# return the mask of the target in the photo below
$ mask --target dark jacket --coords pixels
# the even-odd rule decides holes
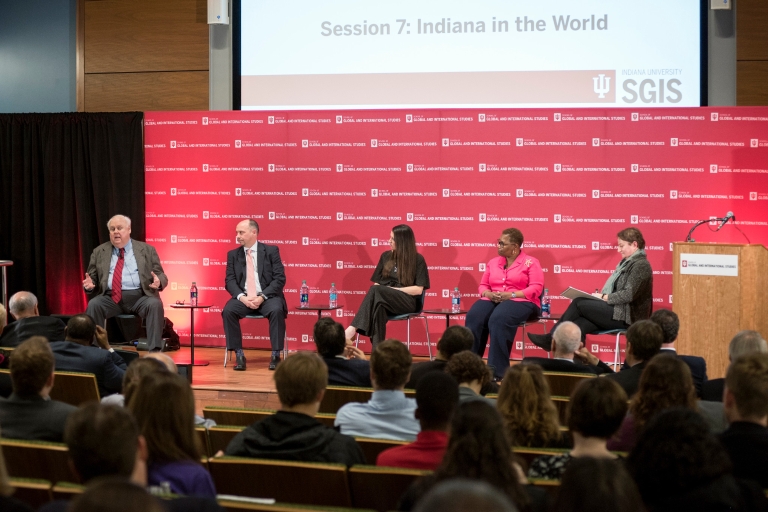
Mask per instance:
[[[24,399],[13,393],[8,399],[0,398],[0,430],[4,438],[31,440],[39,440],[57,442],[63,442],[64,425],[69,414],[78,408],[65,403],[42,398],[38,395]]]
[[[702,384],[702,391],[701,398],[702,400],[722,402],[725,383],[725,378],[720,378],[718,379],[708,380]]]
[[[325,426],[313,418],[304,414],[284,411],[279,411],[273,415],[251,425],[235,436],[226,448],[226,455],[293,461],[343,463],[349,466],[355,464],[366,464],[365,457],[360,447],[352,437],[341,434],[330,428]]]
[[[610,374],[605,377],[612,379],[618,383],[625,391],[630,399],[637,392],[641,375],[643,370],[648,363],[644,361],[633,366],[616,373]]]
[[[447,364],[447,361],[435,359],[435,360],[416,363],[413,364],[411,368],[411,374],[410,379],[405,386],[408,389],[415,389],[420,379],[429,372],[436,371],[443,372]]]
[[[372,387],[370,376],[370,365],[369,361],[357,359],[345,359],[336,357],[323,358],[328,368],[328,385],[345,386]]]
[[[269,299],[279,297],[284,301],[283,289],[286,282],[286,278],[278,247],[257,242],[257,268],[259,283],[262,289],[262,293]],[[246,267],[245,250],[241,247],[227,252],[227,260],[225,286],[232,298],[236,299],[239,294],[243,293],[246,282]]]
[[[702,393],[703,385],[707,380],[706,362],[703,358],[698,356],[680,355],[673,349],[661,349],[660,354],[670,353],[675,355],[687,365],[690,369],[697,396],[702,397]]]
[[[50,341],[59,341],[65,339],[64,330],[66,326],[60,319],[47,316],[34,316],[20,319],[5,326],[0,337],[0,346],[5,347],[15,347],[33,336],[44,336]]]
[[[542,367],[543,371],[552,372],[581,373],[597,374],[598,375],[606,373],[614,373],[612,369],[605,363],[600,360],[596,366],[589,365],[576,360],[572,361],[561,359],[551,359],[539,357],[527,357],[522,360],[522,363],[529,364],[536,364]]]
[[[628,324],[649,318],[651,314],[653,297],[653,275],[651,266],[645,255],[639,254],[627,263],[621,271],[614,284],[614,290],[607,296],[607,303],[614,306],[613,320],[622,321]]]
[[[124,360],[119,355],[97,347],[81,345],[75,342],[65,341],[50,343],[55,360],[55,367],[57,371],[67,371],[89,373],[95,374],[101,397],[121,392],[123,376],[127,368]]]
[[[768,438],[768,428],[749,422],[733,422],[726,431],[719,436],[720,440],[728,452],[734,467],[733,474],[738,478],[758,481],[762,489],[768,489]]]

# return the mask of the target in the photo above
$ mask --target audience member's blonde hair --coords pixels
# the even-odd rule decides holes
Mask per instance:
[[[305,350],[288,357],[278,365],[274,375],[274,379],[280,403],[286,407],[290,407],[314,403],[321,392],[327,387],[328,379],[327,365],[317,354]]]
[[[509,439],[515,446],[543,447],[561,442],[557,409],[551,399],[549,386],[540,366],[533,364],[518,364],[510,368],[505,374],[498,396],[497,407],[502,416]]]

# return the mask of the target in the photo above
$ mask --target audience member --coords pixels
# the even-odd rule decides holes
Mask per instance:
[[[594,374],[613,373],[611,368],[586,350],[581,340],[581,330],[574,322],[564,321],[559,324],[552,337],[554,355],[552,359],[540,357],[525,357],[522,362],[529,364],[538,364],[545,371],[577,373],[590,373]]]
[[[167,372],[154,372],[144,376],[126,404],[136,419],[139,429],[147,444],[149,465],[147,476],[149,485],[170,489],[173,493],[183,495],[216,497],[216,493],[213,481],[207,470],[201,464],[202,449],[194,427],[195,400],[189,383],[181,376]]]
[[[426,494],[414,511],[419,512],[517,512],[517,508],[512,503],[504,494],[485,482],[463,478],[456,478],[438,484]]]
[[[381,466],[400,467],[430,470],[435,470],[441,462],[447,446],[450,421],[459,400],[459,389],[456,380],[446,373],[433,371],[425,375],[419,380],[416,390],[416,398],[417,408],[414,415],[419,421],[421,430],[418,434],[416,441],[408,445],[390,448],[379,454],[375,465]]]
[[[17,320],[4,326],[0,335],[0,347],[15,347],[32,336],[42,336],[51,341],[64,340],[64,324],[60,319],[47,316],[40,316],[38,308],[38,299],[32,292],[20,291],[11,296],[8,304],[10,313]]]
[[[688,365],[692,376],[697,396],[701,396],[703,383],[707,381],[707,376],[706,361],[700,356],[678,355],[675,346],[675,342],[678,336],[680,324],[678,315],[669,309],[659,309],[652,313],[650,320],[658,324],[662,329],[664,339],[660,353],[670,353],[675,355]]]
[[[475,400],[486,401],[494,405],[495,401],[485,398],[480,394],[483,387],[489,383],[492,379],[492,374],[490,369],[483,361],[481,357],[469,350],[453,355],[445,367],[445,372],[455,378],[459,386],[459,402],[462,403]]]
[[[670,409],[661,413],[648,423],[627,460],[628,467],[634,478],[646,507],[653,512],[676,512],[682,510],[711,511],[736,510],[766,510],[767,503],[760,487],[750,482],[736,480],[731,473],[732,465],[724,448],[710,432],[704,419],[691,409]]]
[[[51,346],[56,362],[57,369],[61,371],[67,371],[91,373],[95,375],[100,395],[105,396],[121,391],[123,377],[127,368],[124,360],[110,346],[105,329],[101,326],[97,326],[87,314],[80,314],[71,317],[66,327],[65,336],[65,341],[52,342]],[[94,338],[99,347],[91,346]]]
[[[412,364],[411,377],[406,384],[406,388],[415,389],[420,379],[429,372],[436,371],[444,371],[446,364],[454,354],[471,349],[474,341],[473,333],[464,326],[453,325],[449,327],[445,330],[437,344],[437,354],[434,360],[416,363]]]
[[[0,509],[4,512],[31,512],[34,510],[26,504],[12,496],[15,490],[11,484],[4,461],[2,450],[0,450]]]
[[[616,455],[610,452],[607,447],[607,442],[618,430],[626,415],[628,407],[626,394],[618,384],[608,379],[596,378],[582,381],[574,391],[568,405],[568,426],[575,446],[569,453],[540,456],[531,463],[528,473],[529,478],[538,478],[560,480],[572,461],[579,458],[615,459]]]
[[[601,458],[583,457],[574,460],[565,472],[552,510],[559,512],[646,512],[636,485],[623,464],[618,461]]]
[[[754,480],[764,489],[768,488],[768,424],[768,354],[754,353],[737,358],[730,366],[727,373],[724,401],[724,407],[731,426],[719,437],[730,457],[734,467],[734,475],[739,478]]]
[[[754,353],[768,353],[768,344],[758,331],[751,330],[742,330],[735,335],[730,342],[728,349],[729,361],[734,361],[738,358],[744,355]],[[701,400],[722,402],[725,383],[724,377],[703,382]]]
[[[477,400],[459,405],[452,419],[448,447],[442,463],[433,474],[417,479],[401,498],[397,510],[408,511],[419,505],[421,500],[437,483],[456,478],[467,478],[487,483],[504,494],[520,510],[546,510],[546,497],[542,490],[522,485],[525,479],[519,466],[513,462],[513,452],[504,431],[500,415],[491,405]]]
[[[167,372],[168,370],[161,360],[149,356],[159,353],[153,353],[141,358],[136,359],[129,364],[123,378],[122,387],[123,393],[116,393],[105,397],[101,399],[101,404],[124,406],[137,387],[141,379],[146,375],[157,372]]]
[[[1,302],[0,305],[0,333],[2,332],[7,324],[7,312],[3,304]]]
[[[628,327],[626,334],[627,343],[626,348],[626,368],[619,372],[607,375],[606,377],[614,380],[625,390],[630,400],[637,391],[641,375],[649,360],[659,352],[663,342],[663,331],[659,325],[649,320],[639,320]]]
[[[406,346],[397,340],[389,339],[375,345],[370,358],[371,370],[370,375],[374,391],[370,401],[366,403],[347,403],[338,410],[335,422],[335,426],[340,428],[341,433],[352,436],[413,441],[420,430],[419,424],[414,415],[417,403],[413,398],[405,398],[404,387],[409,378],[412,358]]]
[[[321,358],[311,352],[298,352],[278,364],[274,376],[281,409],[273,415],[254,423],[235,436],[226,449],[226,455],[308,462],[335,462],[349,465],[366,463],[364,454],[354,439],[325,426],[315,419],[328,382],[328,370]]]
[[[558,413],[554,404],[551,400],[549,386],[541,368],[533,364],[511,366],[503,379],[497,403],[497,407],[503,419],[504,427],[510,440],[514,446],[540,447],[561,447],[567,444],[559,429]]]
[[[9,399],[0,399],[0,426],[4,437],[16,439],[39,440],[58,442],[62,441],[66,419],[76,408],[68,404],[50,399],[50,392],[54,384],[54,358],[47,340],[40,336],[33,336],[18,346],[11,357],[10,370],[13,391]]]
[[[124,478],[111,477],[99,480],[87,488],[84,493],[74,498],[67,512],[101,512],[105,511],[116,512],[166,512],[160,501],[148,494],[145,489]]]
[[[343,326],[329,317],[324,317],[317,321],[314,327],[313,334],[318,354],[322,357],[328,368],[328,385],[371,387],[370,372],[370,365],[362,351],[354,346],[347,347],[345,335]],[[345,352],[349,353],[352,357],[345,357]]]

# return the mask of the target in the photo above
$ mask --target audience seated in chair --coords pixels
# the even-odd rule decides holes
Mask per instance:
[[[22,291],[14,294],[9,301],[9,312],[17,320],[4,326],[0,335],[0,347],[15,347],[32,336],[42,336],[51,341],[64,340],[64,324],[60,319],[39,314],[37,297],[32,292]]]
[[[127,367],[123,358],[110,347],[106,330],[101,326],[97,326],[89,316],[84,314],[79,314],[70,318],[65,331],[65,341],[59,341],[51,342],[51,348],[55,357],[57,370],[64,371],[91,373],[96,376],[99,392],[102,397],[121,391],[123,377]],[[99,347],[92,346],[94,339]]]
[[[595,374],[614,373],[610,367],[595,356],[588,352],[581,340],[581,330],[574,322],[564,321],[559,324],[552,337],[554,355],[552,359],[537,357],[527,357],[523,359],[522,363],[538,364],[544,371],[578,373],[590,373]]]
[[[744,355],[754,353],[768,353],[768,344],[758,331],[751,330],[742,330],[735,335],[730,342],[728,349],[729,361],[734,361],[738,358]],[[703,382],[701,400],[712,401],[722,401],[725,383],[724,377]]]
[[[0,428],[4,437],[15,439],[40,440],[58,442],[62,441],[66,419],[76,408],[70,405],[50,399],[49,394],[54,385],[54,373],[55,367],[54,358],[47,340],[40,336],[34,336],[19,345],[13,353],[10,363],[10,369],[13,392],[8,399],[0,398]]]
[[[420,501],[433,487],[441,482],[457,478],[466,478],[487,483],[507,496],[518,509],[537,511],[546,509],[546,497],[544,491],[525,485],[525,478],[520,467],[513,460],[513,452],[504,431],[500,415],[491,405],[477,400],[459,405],[451,422],[449,443],[442,463],[433,474],[418,479],[401,498],[397,510],[408,511],[420,505]]]
[[[497,407],[502,416],[506,433],[514,446],[541,447],[566,447],[570,441],[561,435],[557,409],[551,399],[548,383],[539,365],[521,364],[510,367],[503,379],[497,402]]]
[[[14,489],[9,479],[2,451],[0,449],[0,509],[4,512],[31,512],[34,510],[26,504],[12,496]]]
[[[375,464],[379,466],[400,467],[417,469],[434,470],[440,465],[448,443],[448,431],[451,418],[459,401],[459,389],[456,380],[446,373],[433,371],[422,377],[417,385],[416,392],[416,398],[417,408],[414,414],[419,421],[421,429],[415,442],[404,446],[390,448],[380,453]]]
[[[126,479],[112,477],[101,479],[87,488],[83,494],[74,498],[67,512],[96,512],[109,510],[111,512],[166,512],[161,502],[149,494],[141,487]]]
[[[370,358],[372,387],[374,391],[368,403],[349,403],[338,409],[335,426],[340,428],[341,433],[353,436],[412,441],[415,439],[420,429],[419,424],[414,415],[417,401],[404,395],[404,387],[409,378],[412,358],[406,346],[398,340],[389,339],[375,345]]]
[[[607,442],[618,430],[626,415],[628,407],[626,394],[620,386],[611,380],[595,378],[583,381],[579,384],[571,397],[568,407],[568,425],[574,446],[570,452],[563,454],[546,455],[537,458],[531,463],[528,473],[529,478],[550,479],[559,480],[572,462],[580,458],[616,459],[616,455],[610,452],[607,447]]]
[[[700,356],[678,355],[675,346],[675,342],[678,337],[680,327],[680,323],[678,315],[669,309],[660,309],[653,312],[650,318],[650,320],[656,323],[662,328],[664,339],[660,353],[672,353],[678,357],[689,366],[694,385],[696,390],[697,396],[701,397],[702,389],[703,384],[707,381],[707,376],[706,361]]]
[[[485,482],[466,478],[455,478],[436,485],[424,497],[414,511],[419,512],[518,512],[517,508],[512,503],[509,498],[501,492]]]
[[[482,388],[488,384],[492,379],[492,374],[490,369],[478,355],[469,350],[466,350],[452,356],[445,368],[445,372],[455,378],[459,385],[459,403],[476,400],[486,401],[494,406],[495,400],[488,399],[481,395]]]
[[[730,423],[729,428],[720,436],[720,440],[725,447],[733,464],[734,474],[737,478],[756,480],[763,489],[768,489],[768,354],[760,353],[753,353],[738,358],[730,365],[726,378],[724,402],[725,410]]]
[[[559,512],[646,512],[636,485],[621,461],[611,460],[604,458],[581,457],[572,461],[564,475],[552,510]]]
[[[453,325],[447,328],[444,332],[437,344],[437,354],[434,360],[422,362],[414,363],[411,370],[411,376],[405,387],[409,389],[416,389],[419,380],[425,375],[433,371],[444,371],[445,367],[452,356],[460,352],[471,349],[474,342],[474,338],[472,332],[464,326]]]
[[[648,423],[627,460],[627,465],[636,483],[647,509],[656,512],[743,510],[766,510],[768,503],[762,489],[753,482],[734,479],[727,451],[710,432],[705,420],[691,409],[672,409],[662,412]]]
[[[128,410],[119,406],[89,403],[74,412],[67,421],[65,439],[72,462],[72,467],[86,486],[86,490],[104,478],[111,477],[123,479],[143,488],[147,486],[147,468],[148,454],[146,440],[139,433],[139,429],[134,418]],[[161,502],[164,510],[168,512],[206,512],[223,511],[214,500],[209,498],[191,497],[183,497]],[[38,512],[64,512],[68,510],[69,501],[55,501],[40,508]]]
[[[328,368],[328,385],[371,387],[370,372],[370,364],[361,350],[351,345],[347,348],[345,335],[343,326],[329,317],[319,319],[314,327],[313,334],[318,353],[322,357]]]
[[[318,355],[308,352],[298,352],[278,364],[274,376],[281,409],[273,415],[254,423],[235,436],[226,448],[226,455],[291,461],[343,463],[349,465],[366,463],[364,454],[354,439],[325,426],[315,419],[328,382],[328,373],[326,365]]]
[[[184,377],[168,372],[155,372],[144,375],[125,405],[134,415],[142,435],[146,441],[149,462],[147,476],[149,485],[169,490],[175,494],[192,496],[215,497],[216,492],[213,480],[207,470],[200,463],[204,450],[195,431],[194,419],[195,411],[195,399],[189,383]]]
[[[634,323],[627,329],[626,338],[626,363],[628,367],[619,372],[605,376],[614,380],[625,390],[630,400],[637,391],[641,375],[648,361],[660,351],[663,341],[663,331],[659,325],[649,320],[641,320]]]

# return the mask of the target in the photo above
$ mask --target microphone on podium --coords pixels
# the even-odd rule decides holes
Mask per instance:
[[[732,211],[728,211],[725,217],[721,219],[721,222],[716,231],[718,231],[730,220],[736,221],[734,220],[736,220],[734,215]]]

